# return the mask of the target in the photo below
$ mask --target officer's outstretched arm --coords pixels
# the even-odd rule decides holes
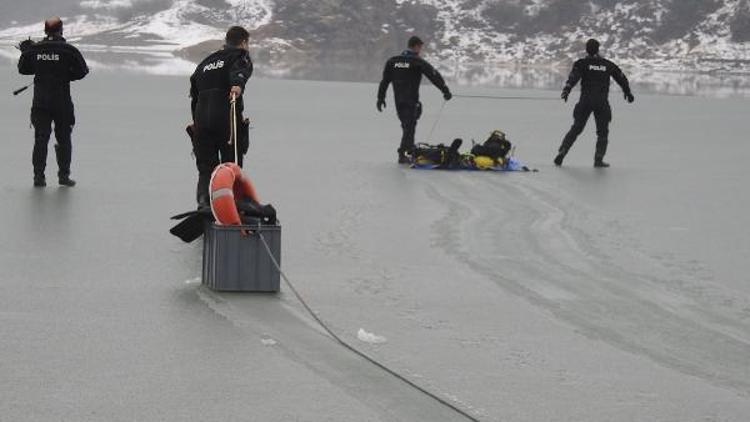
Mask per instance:
[[[252,75],[253,71],[253,64],[249,54],[245,54],[233,63],[229,74],[231,86],[239,86],[244,92],[245,85]]]
[[[69,77],[71,81],[75,81],[83,79],[89,72],[89,69],[85,60],[79,50],[71,46],[72,50],[72,57],[69,70]]]
[[[379,103],[385,101],[385,99],[388,87],[392,81],[392,67],[390,59],[384,67],[382,78],[379,87],[377,97]]]
[[[570,93],[572,90],[578,83],[581,79],[583,74],[582,68],[583,64],[580,60],[575,62],[566,82],[564,89],[564,92]]]
[[[612,64],[611,71],[611,76],[622,89],[626,100],[631,103],[635,100],[631,90],[629,82],[626,76],[618,66]]]
[[[582,68],[583,64],[581,60],[575,62],[571,71],[564,87],[562,91],[561,97],[566,103],[572,90],[582,78],[583,72]]]
[[[450,99],[452,96],[449,89],[446,84],[444,79],[440,73],[431,65],[427,62],[421,59],[420,67],[422,74],[426,76],[430,82],[434,85],[443,93],[446,100]]]

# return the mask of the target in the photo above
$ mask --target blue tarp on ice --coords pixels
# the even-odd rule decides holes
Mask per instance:
[[[482,171],[505,172],[525,172],[538,171],[535,169],[531,169],[520,161],[514,157],[510,157],[504,164],[500,164],[491,167],[483,168],[476,166],[472,160],[461,160],[461,162],[453,166],[446,167],[445,165],[430,163],[413,163],[410,168],[421,170],[442,170],[465,171]]]

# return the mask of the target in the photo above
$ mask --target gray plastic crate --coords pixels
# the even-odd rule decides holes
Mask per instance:
[[[202,284],[216,291],[249,292],[278,292],[280,287],[280,273],[273,263],[258,234],[262,233],[278,263],[281,264],[281,226],[223,226],[211,223],[206,229],[204,237]],[[253,232],[247,236],[242,236],[241,232],[243,228]]]

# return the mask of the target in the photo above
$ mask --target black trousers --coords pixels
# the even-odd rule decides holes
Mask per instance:
[[[596,124],[597,138],[595,160],[602,160],[606,154],[608,143],[609,129],[609,125],[612,119],[612,113],[610,105],[608,101],[593,101],[582,99],[574,108],[574,124],[565,136],[559,150],[561,153],[566,154],[573,145],[578,137],[583,131],[592,113],[594,114]]]
[[[401,153],[411,153],[415,146],[415,135],[417,123],[422,113],[422,105],[420,101],[415,103],[397,103],[396,108],[397,114],[400,121],[403,132],[400,146],[398,150]]]
[[[229,144],[229,136],[208,130],[197,129],[192,138],[193,149],[199,174],[196,192],[196,200],[200,204],[209,202],[209,188],[210,180],[213,170],[221,163],[234,162],[234,145]],[[238,129],[238,163],[241,168],[243,165],[243,159],[249,148],[249,128],[247,122],[243,122]]]
[[[55,149],[58,167],[58,177],[69,177],[72,155],[72,143],[71,136],[75,120],[73,106],[61,107],[57,109],[50,109],[33,107],[31,113],[31,121],[35,130],[35,139],[32,157],[35,176],[43,176],[45,172],[48,152],[48,145],[52,132],[53,122],[56,141]]]

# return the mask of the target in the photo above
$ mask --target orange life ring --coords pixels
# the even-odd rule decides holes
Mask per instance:
[[[257,193],[252,183],[242,172],[240,167],[233,163],[224,163],[216,167],[211,177],[209,190],[210,194],[212,212],[217,222],[222,225],[240,225],[242,224],[235,200],[247,197],[258,203],[260,203]]]

